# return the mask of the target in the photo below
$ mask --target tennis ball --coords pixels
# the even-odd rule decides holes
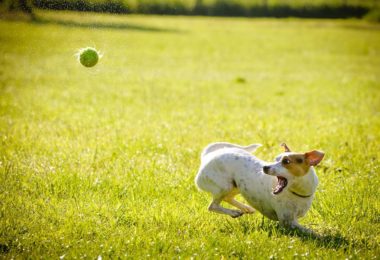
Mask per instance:
[[[96,65],[99,59],[99,55],[98,51],[94,48],[90,47],[87,47],[80,50],[79,49],[78,57],[81,64],[86,67],[92,67]]]

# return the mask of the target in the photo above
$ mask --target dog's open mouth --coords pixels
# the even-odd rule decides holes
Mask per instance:
[[[276,187],[274,188],[273,193],[274,194],[276,195],[282,192],[285,187],[287,186],[288,182],[286,178],[279,176],[277,176],[278,182]]]

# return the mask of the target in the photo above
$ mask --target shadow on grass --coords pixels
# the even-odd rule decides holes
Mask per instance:
[[[50,19],[37,16],[32,20],[33,23],[38,24],[50,24],[71,27],[83,28],[98,29],[129,30],[149,32],[177,33],[184,33],[184,31],[173,29],[163,28],[150,26],[140,25],[129,23],[117,23],[95,22],[87,22],[89,23],[84,22],[70,21],[55,19]]]
[[[345,248],[349,246],[349,241],[339,233],[332,234],[328,234],[306,233],[304,232],[299,230],[281,227],[279,226],[277,230],[281,234],[300,238],[302,241],[306,241],[313,242],[316,246],[326,248],[336,249],[341,248]]]
[[[350,247],[350,242],[343,236],[337,231],[327,230],[329,231],[320,231],[324,234],[312,233],[307,233],[303,231],[296,229],[282,227],[278,222],[274,222],[263,218],[260,220],[253,220],[255,221],[241,219],[239,225],[244,234],[248,234],[259,230],[263,231],[267,233],[269,237],[281,235],[300,238],[303,242],[310,242],[314,243],[318,247],[335,249],[342,248],[344,249]],[[233,232],[235,228],[233,222],[229,223],[226,223],[221,230],[223,232]],[[359,241],[362,242],[366,241]]]
[[[5,254],[9,252],[10,250],[9,246],[5,244],[0,244],[0,254]]]

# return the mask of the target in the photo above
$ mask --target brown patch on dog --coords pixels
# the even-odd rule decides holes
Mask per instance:
[[[305,153],[305,157],[307,160],[310,166],[315,166],[320,163],[320,162],[323,158],[324,157],[324,153],[320,151],[314,150],[313,151]]]
[[[310,165],[304,154],[293,154],[285,156],[282,159],[282,163],[285,168],[287,168],[288,171],[295,176],[302,176],[306,175],[309,170],[310,166]]]
[[[283,157],[282,160],[282,165],[286,168],[287,168],[289,172],[295,176],[302,176],[306,175],[309,170],[310,166],[316,166],[323,159],[324,155],[324,153],[319,151],[313,150],[313,151],[305,153],[306,154],[297,153],[288,155]]]
[[[290,148],[285,144],[287,143],[283,143],[280,145],[284,148],[285,152],[291,152]]]

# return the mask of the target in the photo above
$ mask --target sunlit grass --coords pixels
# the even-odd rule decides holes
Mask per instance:
[[[380,131],[380,36],[378,27],[358,21],[247,19],[141,16],[115,16],[88,14],[39,12],[40,19],[33,23],[0,21],[0,253],[6,257],[79,258],[114,257],[180,257],[217,258],[223,257],[287,258],[307,256],[326,259],[352,257],[374,258],[379,255],[379,213],[378,187]],[[312,208],[301,222],[321,234],[321,239],[301,237],[280,229],[277,224],[257,214],[235,219],[207,212],[210,197],[196,189],[193,182],[202,148],[213,141],[226,141],[244,144],[260,142],[264,145],[257,153],[260,158],[270,160],[281,151],[279,144],[284,140],[295,150],[321,149],[327,153],[324,162],[317,168],[320,184]],[[74,55],[79,49],[87,46],[96,47],[105,55],[94,68],[88,69],[80,65]]]

